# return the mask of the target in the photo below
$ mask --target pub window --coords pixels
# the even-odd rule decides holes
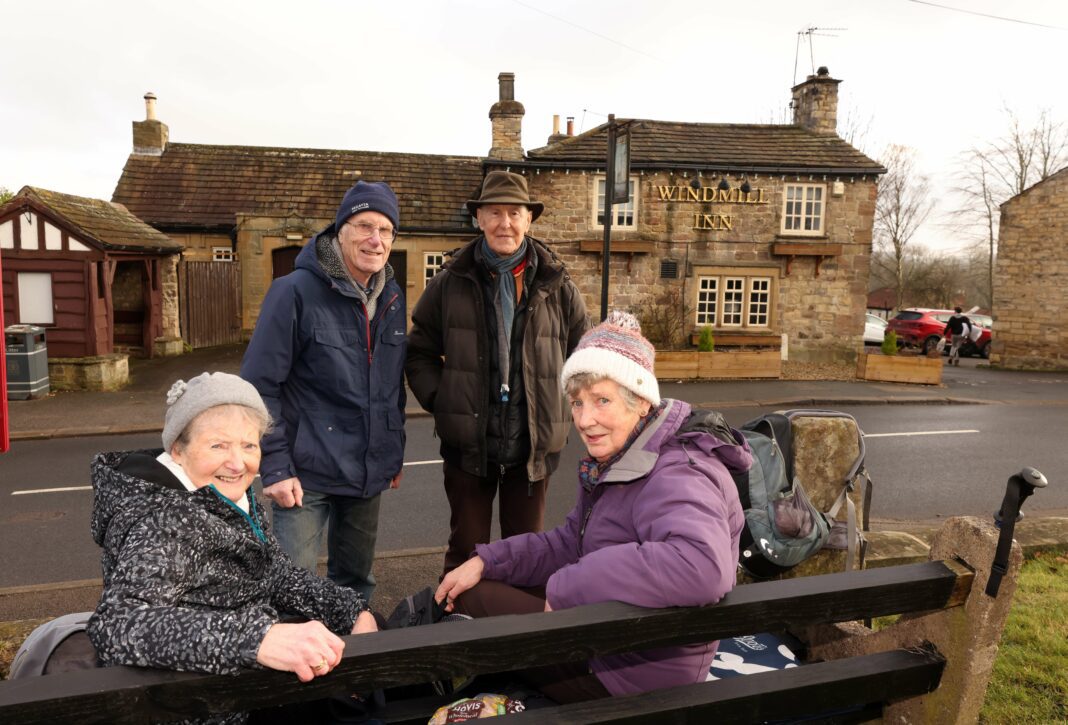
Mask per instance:
[[[743,317],[745,279],[740,277],[729,277],[724,280],[723,295],[723,311],[720,325],[727,327],[736,327],[741,326]]]
[[[444,254],[441,252],[429,252],[424,254],[424,288],[431,278],[433,278],[441,268],[444,262]]]
[[[750,283],[747,320],[749,326],[767,326],[769,317],[770,287],[771,278],[751,278]]]
[[[613,205],[613,214],[612,225],[613,229],[637,229],[637,199],[636,195],[637,183],[636,177],[631,177],[628,183],[628,199],[626,203]],[[594,200],[594,228],[604,228],[604,207],[606,182],[604,176],[594,178],[595,189]]]
[[[781,230],[783,234],[796,235],[819,236],[824,234],[825,185],[817,184],[787,184],[784,189],[783,221]]]
[[[696,327],[708,325],[718,328],[738,328],[766,331],[772,324],[772,306],[773,278],[767,275],[767,269],[750,269],[707,268],[698,272],[696,279]]]
[[[232,262],[236,260],[236,255],[231,247],[223,246],[214,246],[212,249],[212,262]]]
[[[697,325],[701,326],[717,324],[716,314],[718,301],[718,277],[698,277],[697,315]]]

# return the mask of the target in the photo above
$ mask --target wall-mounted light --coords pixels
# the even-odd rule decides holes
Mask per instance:
[[[695,175],[691,181],[689,185],[695,191],[701,189],[701,183],[698,175]]]
[[[717,188],[722,191],[726,191],[730,189],[730,185],[725,176],[722,176]]]
[[[740,189],[743,194],[748,194],[751,192],[752,188],[749,182],[748,177],[745,177],[741,186],[740,185]]]

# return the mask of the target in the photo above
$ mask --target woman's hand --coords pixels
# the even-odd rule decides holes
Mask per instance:
[[[478,584],[482,577],[485,565],[481,557],[475,556],[447,574],[435,592],[434,599],[444,607],[445,611],[452,612],[454,608],[454,600],[464,592]]]
[[[318,676],[325,675],[339,663],[344,647],[343,640],[331,632],[320,621],[310,621],[305,623],[295,624],[279,623],[271,626],[261,642],[256,658],[258,663],[270,669],[294,672],[302,682],[307,682]]]
[[[294,506],[301,507],[302,505],[303,493],[301,483],[297,477],[292,477],[274,483],[268,486],[264,487],[263,492],[265,496],[282,508],[290,508]]]
[[[354,634],[361,634],[375,632],[379,631],[376,620],[369,610],[364,610],[360,612],[355,621],[351,633]]]

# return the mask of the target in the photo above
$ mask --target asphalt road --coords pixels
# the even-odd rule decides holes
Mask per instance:
[[[927,520],[958,514],[988,515],[999,505],[1007,478],[1027,464],[1046,473],[1051,487],[1036,494],[1025,507],[1033,515],[1048,510],[1063,515],[1068,508],[1068,447],[1064,443],[1064,410],[1063,406],[1015,405],[878,405],[841,408],[856,416],[867,436],[867,465],[875,483],[872,516],[881,519]],[[0,460],[0,587],[99,578],[99,550],[90,538],[88,528],[91,493],[83,488],[88,485],[88,464],[93,454],[102,450],[125,450],[158,446],[158,434],[94,437],[17,442]],[[444,545],[448,530],[448,506],[440,483],[441,469],[430,419],[422,418],[409,421],[405,474],[400,489],[383,496],[378,552]],[[581,450],[573,435],[550,487],[546,526],[560,524],[575,501],[574,469]],[[764,412],[753,408],[729,408],[724,414],[736,426]],[[30,492],[68,487],[75,490]]]

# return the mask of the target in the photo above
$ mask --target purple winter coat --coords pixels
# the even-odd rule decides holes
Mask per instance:
[[[547,600],[554,610],[613,600],[649,608],[707,605],[719,601],[735,584],[739,540],[745,519],[729,469],[747,469],[752,456],[742,437],[728,427],[717,413],[698,412],[690,421],[691,406],[684,401],[668,400],[668,405],[590,491],[580,485],[577,504],[562,526],[550,531],[515,536],[476,547],[485,564],[483,577],[517,586],[546,586]],[[607,656],[590,660],[591,669],[613,696],[705,681],[718,642]]]

